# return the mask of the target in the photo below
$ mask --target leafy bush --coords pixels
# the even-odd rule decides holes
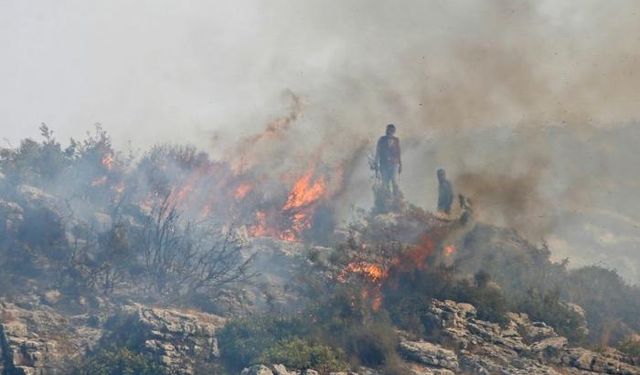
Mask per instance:
[[[634,338],[629,338],[622,343],[619,347],[619,350],[628,355],[632,357],[640,359],[640,338],[636,337]]]
[[[71,365],[68,371],[69,375],[161,375],[166,374],[166,370],[149,358],[139,353],[136,353],[126,348],[110,347],[101,350]]]
[[[250,365],[259,363],[262,357],[267,350],[281,342],[285,342],[304,335],[308,332],[302,322],[295,319],[265,316],[258,316],[253,318],[235,320],[228,323],[218,332],[217,336],[221,351],[221,358],[227,368],[231,371],[237,371]]]
[[[499,323],[504,323],[506,320],[506,314],[509,310],[509,306],[507,300],[500,289],[495,285],[489,283],[490,277],[487,273],[480,271],[474,276],[475,284],[473,285],[464,280],[458,282],[451,295],[440,299],[445,299],[449,298],[457,301],[469,303],[473,305],[477,308],[478,316],[481,319]]]
[[[577,312],[571,309],[561,301],[559,290],[543,291],[532,289],[522,298],[517,303],[517,311],[527,313],[530,318],[535,321],[542,321],[550,325],[560,334],[577,343],[585,340],[584,333],[581,329],[583,319]]]
[[[318,337],[332,347],[342,348],[352,364],[384,369],[384,373],[392,373],[391,369],[397,366],[398,358],[396,351],[398,337],[386,310],[374,308],[368,295],[372,291],[369,284],[361,283],[356,279],[350,281],[326,292],[325,297],[308,308],[308,313],[313,319],[314,323],[312,329],[313,337]]]
[[[261,363],[282,363],[289,367],[300,369],[313,368],[324,373],[343,370],[351,364],[388,369],[396,367],[399,361],[396,351],[398,339],[394,329],[389,320],[383,312],[378,313],[371,311],[371,307],[359,293],[360,290],[346,286],[327,290],[325,297],[307,306],[302,317],[281,317],[259,316],[252,319],[242,319],[229,322],[217,335],[221,350],[222,361],[231,373],[251,365]]]
[[[296,337],[288,340],[278,342],[273,346],[267,349],[260,357],[260,362],[274,364],[282,364],[289,368],[298,369],[314,369],[322,373],[326,373],[345,370],[349,367],[343,359],[343,353],[326,345],[311,342],[307,340]]]

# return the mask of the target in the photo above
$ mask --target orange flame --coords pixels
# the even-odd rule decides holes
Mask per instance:
[[[245,198],[247,194],[251,192],[253,190],[253,186],[249,183],[243,183],[237,187],[234,192],[234,196],[236,200],[241,200]]]
[[[378,283],[384,280],[387,276],[387,272],[379,265],[374,263],[364,262],[351,262],[347,266],[338,277],[338,280],[344,282],[348,274],[352,273],[356,273],[364,275],[367,279],[374,283]]]
[[[113,155],[114,154],[108,153],[103,156],[101,160],[101,164],[108,170],[112,170],[113,168],[114,163],[115,159]]]
[[[381,265],[362,261],[364,262],[350,262],[337,278],[338,282],[345,282],[349,274],[359,274],[364,276],[364,278],[374,285],[370,285],[361,291],[361,296],[363,300],[370,300],[372,310],[377,312],[381,308],[383,300],[383,296],[381,291],[382,283],[388,276],[387,272]]]
[[[266,212],[259,211],[255,213],[256,224],[249,229],[249,233],[251,236],[258,237],[265,236],[269,234],[269,230],[268,232],[267,227]]]
[[[284,240],[291,241],[297,241],[300,234],[312,227],[312,215],[315,204],[324,197],[327,192],[327,183],[323,175],[314,180],[314,171],[311,169],[299,178],[294,184],[282,209],[283,213],[290,218],[291,222],[290,227],[282,232],[279,237]]]
[[[372,307],[373,311],[379,311],[381,306],[382,306],[383,298],[381,293],[377,293],[377,295],[373,298],[372,303]]]
[[[313,170],[310,170],[297,180],[289,194],[287,201],[282,210],[288,210],[300,207],[303,207],[313,203],[323,197],[327,189],[327,185],[323,176],[322,176],[312,183],[313,174]]]
[[[456,251],[456,247],[452,245],[448,245],[443,248],[443,252],[445,256],[450,256],[454,255]]]

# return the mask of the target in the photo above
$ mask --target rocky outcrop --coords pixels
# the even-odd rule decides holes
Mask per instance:
[[[0,369],[3,374],[14,375],[33,375],[62,374],[65,360],[73,357],[79,353],[85,353],[99,338],[102,331],[85,326],[79,327],[72,326],[69,320],[46,306],[36,306],[25,305],[21,306],[4,301],[0,301],[0,354],[1,358]]]
[[[218,348],[215,336],[215,330],[224,324],[223,319],[213,315],[196,312],[147,307],[142,305],[128,305],[108,319],[105,326],[99,325],[101,319],[87,315],[65,317],[48,306],[40,304],[16,304],[0,300],[0,373],[4,375],[41,375],[64,374],[65,364],[75,357],[84,355],[100,342],[117,344],[119,340],[139,345],[142,352],[156,359],[165,366],[170,374],[183,375],[194,375],[194,368],[198,360],[206,362],[215,361],[218,355]]]
[[[456,354],[452,351],[435,344],[423,341],[412,341],[404,340],[400,342],[399,350],[406,358],[425,365],[454,370],[458,370],[458,359]]]
[[[531,322],[525,314],[508,314],[508,322],[503,326],[477,319],[476,310],[472,305],[450,301],[436,301],[428,309],[425,318],[426,323],[434,342],[450,349],[445,349],[432,344],[428,345],[405,342],[401,343],[401,351],[407,359],[444,369],[453,370],[453,358],[457,358],[459,372],[474,374],[520,374],[524,375],[547,374],[600,374],[633,375],[640,374],[640,368],[634,365],[632,361],[621,353],[614,350],[598,353],[582,348],[569,348],[567,339],[559,335],[545,323]]]
[[[127,340],[136,342],[143,352],[160,361],[168,370],[170,374],[183,375],[194,374],[194,368],[197,361],[212,362],[219,356],[218,344],[215,335],[216,330],[224,324],[224,319],[217,316],[200,312],[148,307],[139,304],[124,307],[122,312],[108,322],[106,328],[112,332],[106,340]]]

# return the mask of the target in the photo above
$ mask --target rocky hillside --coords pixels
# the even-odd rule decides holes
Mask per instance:
[[[239,175],[229,166],[212,161],[188,148],[156,148],[136,164],[128,165],[113,151],[104,132],[65,150],[44,130],[45,142],[24,141],[20,148],[0,152],[0,374],[30,374],[101,375],[349,373],[394,375],[415,374],[640,374],[640,288],[626,284],[614,271],[595,266],[571,270],[566,262],[553,262],[547,244],[531,244],[513,230],[475,222],[470,206],[450,217],[439,216],[400,200],[391,212],[356,211],[350,224],[337,225],[332,216],[339,190],[325,177],[306,172],[289,188],[275,183],[251,185],[253,174]]]
[[[64,316],[46,304],[47,300],[21,299],[15,302],[0,301],[0,312],[3,322],[0,328],[0,368],[4,374],[65,374],[72,359],[83,355],[103,341],[124,343],[134,341],[139,342],[142,353],[158,360],[169,374],[204,374],[203,369],[214,369],[220,354],[215,332],[225,324],[225,319],[211,314],[177,309],[156,308],[135,304],[121,306],[111,313]],[[568,341],[543,322],[531,322],[525,314],[509,313],[507,324],[501,325],[477,319],[475,307],[469,304],[435,300],[425,308],[430,329],[429,336],[438,339],[418,338],[410,332],[400,332],[400,339],[397,349],[407,373],[422,374],[612,374],[626,375],[640,374],[640,363],[611,348],[597,352],[568,345]],[[300,373],[300,369],[287,369],[281,364],[263,364],[244,369],[242,374],[287,374]],[[363,368],[358,373],[377,374],[375,369]],[[316,374],[315,369],[303,369],[303,373]]]

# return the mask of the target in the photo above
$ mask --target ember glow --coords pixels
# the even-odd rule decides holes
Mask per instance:
[[[379,265],[374,263],[362,262],[353,262],[348,264],[341,274],[338,276],[338,280],[344,282],[349,274],[359,274],[364,276],[368,280],[374,283],[379,283],[384,280],[387,276],[387,272]]]
[[[327,190],[327,186],[323,175],[314,181],[313,178],[314,170],[310,170],[303,175],[303,176],[299,178],[293,186],[286,203],[283,208],[283,210],[291,210],[308,206],[316,202],[323,197]]]
[[[379,264],[361,261],[349,263],[338,276],[337,280],[342,283],[346,282],[349,277],[353,275],[359,275],[367,281],[367,285],[365,285],[361,291],[361,297],[363,301],[367,301],[371,306],[371,308],[374,312],[379,310],[382,306],[383,298],[381,290],[382,284],[388,276],[387,271]]]
[[[245,198],[247,194],[251,192],[253,189],[253,185],[249,183],[242,183],[236,188],[234,192],[234,196],[236,200],[241,200]]]
[[[294,184],[282,209],[283,215],[287,218],[290,223],[280,236],[282,240],[295,241],[299,240],[301,235],[312,227],[313,213],[319,202],[326,197],[328,189],[326,180],[324,175],[314,179],[314,171],[311,169],[299,178]]]
[[[451,245],[448,245],[443,248],[443,252],[445,256],[451,256],[455,254],[456,250],[455,246]]]
[[[114,166],[115,159],[113,154],[109,153],[108,153],[104,155],[101,160],[101,164],[108,170],[112,170]]]
[[[333,215],[332,199],[343,190],[343,171],[339,161],[330,166],[318,160],[313,162],[302,161],[308,167],[295,166],[274,174],[265,173],[260,167],[248,167],[236,172],[229,161],[212,161],[194,152],[193,155],[179,149],[166,154],[161,151],[148,157],[144,163],[145,167],[125,187],[120,167],[127,164],[120,161],[116,153],[106,153],[101,161],[102,168],[115,168],[101,174],[93,181],[92,186],[111,185],[110,189],[121,198],[125,196],[146,211],[165,202],[183,214],[196,220],[213,219],[218,222],[241,229],[251,237],[269,237],[280,240],[297,242],[311,239],[305,234],[313,233],[314,223],[318,218],[318,209],[322,208],[322,215]],[[331,223],[332,216],[322,224]]]

